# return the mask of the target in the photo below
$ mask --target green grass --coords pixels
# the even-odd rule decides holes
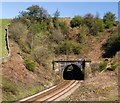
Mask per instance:
[[[107,61],[106,63],[105,61],[101,63],[99,69],[100,72],[106,69],[107,65]]]
[[[18,91],[17,88],[18,87],[9,80],[5,78],[1,78],[3,79],[2,82],[2,90],[4,90],[6,92],[10,92],[14,95],[16,95]]]
[[[3,89],[2,94],[2,99],[3,103],[10,103],[8,102],[14,103],[11,101],[15,101],[29,96],[39,92],[43,90],[44,90],[44,89],[43,85],[33,86],[35,85],[30,84],[22,85],[22,86],[12,81],[11,81],[5,77],[3,75],[2,79],[3,83],[2,81],[2,91]]]
[[[27,86],[28,87],[23,87],[27,89],[20,88],[22,87],[17,87],[17,91],[18,89],[17,94],[12,94],[11,92],[7,92],[3,91],[3,96],[2,94],[3,98],[2,99],[3,101],[8,103],[10,101],[13,103],[12,101],[16,101],[24,98],[30,96],[43,90],[44,90],[44,87],[40,85],[41,86],[34,86],[36,87],[32,86],[30,88]]]
[[[7,54],[6,44],[5,39],[5,32],[6,34],[5,30],[6,26],[10,23],[10,19],[0,19],[0,48],[2,48],[2,51],[0,51],[0,54],[3,54],[1,55],[0,56],[0,58],[6,56]]]
[[[33,72],[36,66],[35,62],[33,61],[34,60],[26,59],[24,63],[25,63],[26,69],[28,69],[28,70]]]

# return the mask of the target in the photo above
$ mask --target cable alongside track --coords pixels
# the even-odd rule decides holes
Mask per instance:
[[[17,103],[20,103],[30,101],[32,102],[39,101],[43,102],[48,101],[54,101],[59,100],[61,96],[62,96],[74,88],[78,85],[78,81],[73,80],[71,81],[64,81],[61,83],[47,90],[32,96],[18,101]]]

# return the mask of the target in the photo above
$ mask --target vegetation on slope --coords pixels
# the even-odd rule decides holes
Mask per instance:
[[[109,39],[108,40],[107,42],[103,47],[105,51],[105,55],[104,53],[103,57],[111,57],[115,56],[115,55],[119,50],[120,52],[120,34],[119,29],[120,31],[120,25],[119,27],[120,23],[117,28],[118,29],[116,29],[112,32],[115,32],[113,34],[115,35],[111,35],[113,36]]]
[[[83,51],[84,45],[85,41],[88,40],[88,45],[89,44],[91,45],[89,42],[90,37],[98,37],[106,32],[107,32],[108,34],[110,29],[112,33],[110,34],[115,34],[114,30],[111,29],[116,26],[117,26],[116,18],[114,14],[110,12],[106,13],[103,19],[99,18],[98,14],[95,16],[89,13],[87,14],[83,17],[79,16],[80,15],[74,17],[70,22],[70,26],[65,20],[60,18],[60,13],[58,10],[55,12],[53,17],[43,8],[36,5],[34,5],[27,8],[26,11],[22,11],[18,17],[13,19],[11,22],[9,29],[9,38],[15,41],[19,46],[21,51],[19,53],[22,57],[24,61],[24,64],[27,70],[33,75],[36,73],[35,75],[39,75],[40,70],[39,66],[45,67],[43,68],[47,70],[51,68],[50,63],[51,65],[53,59],[56,57],[63,55],[82,55]],[[114,49],[112,45],[117,43],[118,45],[119,41],[119,36],[113,36],[112,39],[108,40],[107,45],[106,47],[105,45],[105,53],[109,52],[110,48],[112,50]],[[3,87],[5,93],[9,92],[16,96],[13,89],[16,89],[14,88]],[[118,48],[115,52],[115,53],[120,50]],[[104,67],[104,65],[101,67],[103,71],[103,69],[106,65]],[[5,98],[9,98],[5,94]],[[12,84],[7,84],[10,85]]]
[[[103,19],[100,19],[98,14],[95,16],[89,13],[82,17],[78,15],[73,18],[70,23],[71,27],[68,26],[65,21],[60,20],[59,15],[60,17],[60,13],[58,10],[54,13],[54,17],[53,17],[43,8],[36,5],[34,5],[32,6],[27,8],[26,11],[22,11],[18,17],[12,20],[10,27],[10,33],[9,37],[15,40],[18,44],[23,52],[27,54],[31,55],[32,58],[40,64],[47,66],[46,62],[48,62],[49,61],[51,57],[55,57],[56,55],[65,54],[77,54],[77,55],[81,53],[85,37],[85,36],[90,35],[94,35],[92,36],[98,35],[101,31],[102,33],[105,29],[110,28],[114,25],[117,25],[116,18],[114,14],[110,12],[109,12],[104,15]],[[73,28],[79,28],[76,30],[80,30],[76,33],[70,34],[71,31],[75,29]],[[86,28],[88,29],[86,33]],[[44,48],[43,46],[44,44]]]
[[[24,90],[23,87],[22,88],[19,84],[15,83],[12,81],[4,77],[2,78],[3,82],[2,83],[3,87],[2,85],[3,95],[2,94],[3,98],[1,99],[3,99],[3,103],[7,103],[5,102],[9,103],[7,102],[12,102],[25,97],[28,96],[29,96],[38,92],[39,91],[43,90],[44,88],[44,86],[43,85],[35,86],[32,84],[24,86]]]

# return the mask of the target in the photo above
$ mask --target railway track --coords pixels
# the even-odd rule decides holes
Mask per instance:
[[[76,86],[77,87],[79,83],[78,81],[73,80],[71,81],[64,81],[61,83],[55,86],[54,86],[51,88],[45,91],[39,93],[30,97],[17,101],[16,103],[22,103],[26,102],[24,103],[29,102],[34,103],[36,101],[46,102],[50,101],[48,102],[53,101],[57,101],[63,98],[61,98],[61,97],[70,91],[74,88],[74,90]]]

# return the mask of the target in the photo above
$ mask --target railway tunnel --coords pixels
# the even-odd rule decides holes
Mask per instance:
[[[57,75],[60,75],[63,79],[68,80],[84,80],[90,75],[91,71],[91,66],[90,68],[91,61],[89,60],[71,60],[67,61],[55,61],[51,62],[53,63],[53,69]]]
[[[78,67],[78,66],[74,64],[69,64],[71,65],[67,65],[64,70],[63,73],[63,79],[68,80],[84,80],[84,74],[80,67]]]

